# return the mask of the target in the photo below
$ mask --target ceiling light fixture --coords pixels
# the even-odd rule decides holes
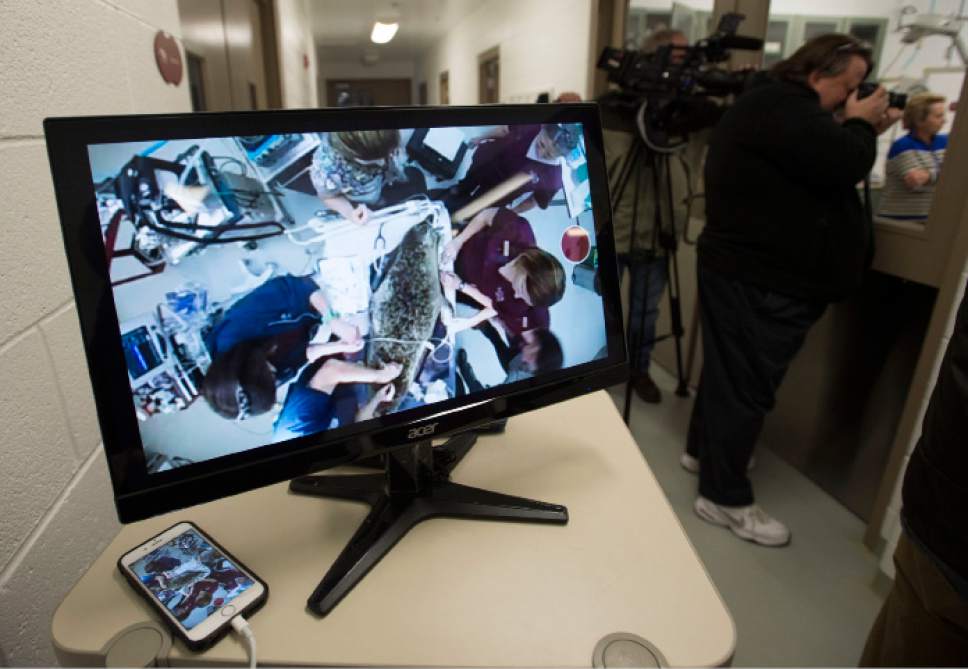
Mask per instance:
[[[392,40],[400,26],[397,22],[389,23],[383,23],[377,20],[373,26],[370,38],[372,42],[379,44],[385,44]]]

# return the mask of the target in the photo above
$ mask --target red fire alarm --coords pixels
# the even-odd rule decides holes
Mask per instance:
[[[309,69],[310,62],[307,54],[303,53],[303,59],[304,69]]]
[[[183,72],[183,62],[177,41],[169,34],[163,31],[157,31],[154,40],[154,51],[156,63],[163,80],[167,83],[178,86],[182,80]]]

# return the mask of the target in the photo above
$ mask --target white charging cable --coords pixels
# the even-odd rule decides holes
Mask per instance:
[[[231,627],[245,640],[248,647],[249,659],[249,669],[255,669],[256,665],[256,641],[254,633],[248,623],[242,615],[234,617],[231,621]]]

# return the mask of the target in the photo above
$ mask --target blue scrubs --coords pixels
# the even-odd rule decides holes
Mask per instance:
[[[309,365],[289,387],[282,409],[274,425],[274,441],[278,442],[317,433],[353,422],[358,405],[355,388],[360,384],[338,384],[332,393],[324,393],[309,387],[309,381],[322,365],[325,360],[321,360],[316,363]]]
[[[273,360],[276,370],[277,384],[281,384],[291,379],[306,362],[305,351],[311,337],[313,327],[321,321],[321,316],[311,305],[309,298],[318,289],[318,285],[308,276],[286,275],[270,279],[241,298],[227,310],[222,319],[206,337],[206,343],[213,359],[227,352],[241,342],[293,333],[301,329],[305,334],[298,335],[301,345],[292,347],[277,354]]]

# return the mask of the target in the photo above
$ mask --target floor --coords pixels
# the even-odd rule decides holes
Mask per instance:
[[[862,543],[865,524],[839,503],[765,447],[756,449],[757,464],[751,475],[759,505],[788,525],[792,533],[791,545],[781,548],[766,548],[738,539],[727,530],[704,523],[692,510],[697,484],[696,477],[678,466],[693,400],[675,396],[675,380],[659,368],[652,373],[664,396],[661,405],[650,405],[634,399],[630,419],[632,433],[735,620],[738,637],[732,667],[796,666],[856,666],[868,632],[886,593],[878,583],[878,560]],[[612,389],[612,396],[621,411],[624,387]]]

